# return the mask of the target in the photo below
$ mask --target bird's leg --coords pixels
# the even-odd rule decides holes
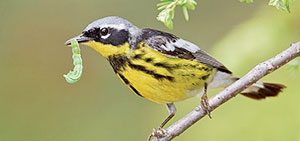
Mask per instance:
[[[160,137],[164,136],[166,131],[163,128],[174,116],[176,112],[176,108],[174,104],[172,103],[167,103],[166,106],[169,114],[167,118],[165,118],[165,119],[160,125],[158,128],[153,129],[153,131],[148,138],[148,141],[149,141],[154,137]]]
[[[167,103],[166,106],[169,114],[167,118],[161,123],[159,127],[162,128],[166,125],[165,124],[173,118],[176,112],[176,108],[174,104],[172,103]]]
[[[211,117],[212,119],[210,112],[211,109],[208,101],[207,92],[207,83],[205,83],[204,86],[204,91],[202,96],[201,97],[201,105],[202,107],[206,112],[210,119]]]

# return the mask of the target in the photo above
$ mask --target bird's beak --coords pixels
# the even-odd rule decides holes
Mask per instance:
[[[92,40],[92,38],[86,37],[81,34],[77,36],[70,39],[65,42],[65,44],[69,46],[70,44],[71,46],[71,40],[76,39],[78,43],[84,43]]]

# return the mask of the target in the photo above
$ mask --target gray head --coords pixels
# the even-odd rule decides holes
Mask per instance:
[[[106,17],[97,20],[88,25],[83,31],[82,34],[74,38],[80,43],[84,43],[86,42],[93,41],[98,42],[104,44],[110,44],[114,46],[122,45],[123,44],[127,42],[129,42],[129,38],[138,34],[140,30],[135,26],[127,20],[120,17],[114,16],[108,16],[110,17]],[[66,43],[67,45],[71,42],[67,41]]]
[[[106,27],[113,27],[117,29],[123,29],[138,28],[136,27],[131,23],[127,20],[117,16],[108,16],[110,17],[105,17],[92,22],[92,23],[87,26],[84,30],[85,31],[87,31],[93,28],[99,27],[97,28]]]

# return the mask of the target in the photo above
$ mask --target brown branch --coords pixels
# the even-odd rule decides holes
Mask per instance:
[[[274,57],[266,61],[259,64],[250,71],[244,76],[234,83],[226,88],[221,92],[209,100],[209,104],[211,107],[211,111],[212,111],[235,96],[240,92],[266,75],[286,64],[293,59],[299,56],[300,56],[300,42],[296,42],[298,43],[292,43],[290,47]],[[154,140],[159,141],[168,141],[178,136],[191,126],[202,118],[206,115],[206,112],[202,109],[200,105],[195,108],[195,109],[179,120],[167,128],[166,131],[165,135],[161,137],[154,137]]]

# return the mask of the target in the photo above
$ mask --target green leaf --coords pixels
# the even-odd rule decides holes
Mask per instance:
[[[243,2],[249,4],[254,2],[254,0],[240,0],[238,1]]]
[[[172,22],[174,15],[174,10],[170,9],[166,9],[162,10],[159,14],[158,13],[157,20],[163,22],[167,28],[168,27],[169,29],[173,29],[173,20]]]
[[[165,23],[164,23],[166,27],[167,27],[172,30],[173,28],[173,21],[171,20],[169,20]]]
[[[194,0],[186,0],[186,3],[183,5],[181,6],[185,6],[187,9],[191,10],[194,10],[197,4]]]
[[[159,7],[158,8],[159,11],[166,9],[168,6],[169,5],[164,5]]]
[[[183,5],[187,3],[187,0],[178,0],[177,3],[177,5]]]
[[[185,18],[186,21],[190,20],[189,19],[189,17],[187,7],[183,6],[185,7],[182,7],[183,14]]]
[[[285,11],[290,12],[290,7],[291,3],[295,0],[270,0],[269,3],[269,5],[276,7],[277,9]]]
[[[160,11],[162,11],[158,14],[157,19],[157,20],[163,22],[167,28],[172,29],[173,27],[173,21],[175,13],[175,8],[176,6],[180,6],[182,8],[184,16],[186,20],[189,20],[188,10],[194,10],[197,4],[195,1],[196,0],[160,0],[162,1],[158,4],[157,4],[159,12]]]
[[[172,2],[173,1],[165,1],[157,4],[158,7],[162,6],[166,6]]]

